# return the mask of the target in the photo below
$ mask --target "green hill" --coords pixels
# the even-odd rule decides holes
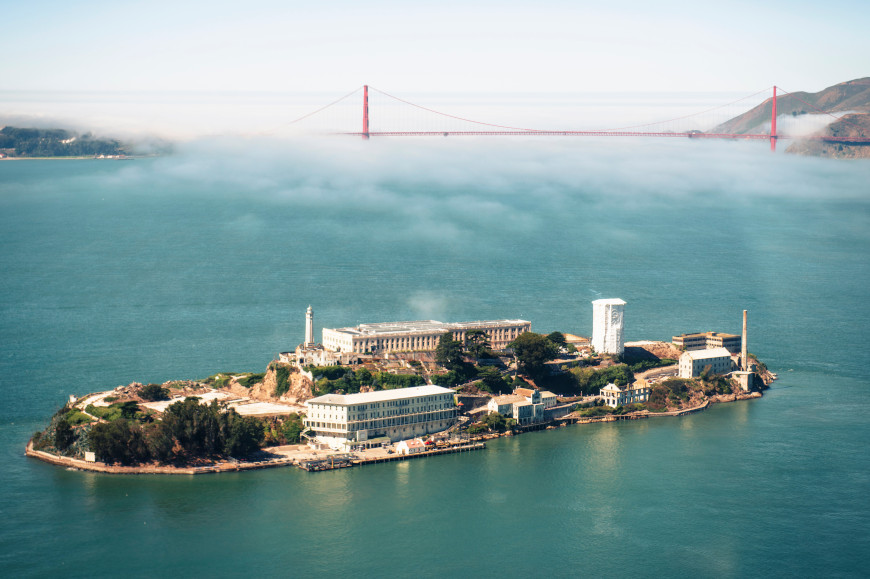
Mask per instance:
[[[10,157],[60,157],[114,155],[127,155],[127,150],[119,141],[110,139],[99,139],[88,133],[82,135],[61,129],[49,129],[19,128],[7,126],[0,130],[0,152]]]

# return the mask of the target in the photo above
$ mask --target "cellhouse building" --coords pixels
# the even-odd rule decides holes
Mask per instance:
[[[323,328],[323,347],[336,352],[379,353],[423,351],[435,351],[441,336],[448,332],[452,333],[453,339],[464,343],[468,331],[479,330],[485,333],[493,349],[501,350],[522,333],[531,331],[531,322],[524,320],[500,320],[448,323],[431,320],[419,321],[362,324],[358,326],[333,329]]]
[[[602,299],[593,301],[593,324],[592,345],[597,353],[620,355],[624,353],[624,311],[625,301],[618,298]]]

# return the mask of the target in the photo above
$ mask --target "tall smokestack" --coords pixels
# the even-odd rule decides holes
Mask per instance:
[[[741,359],[742,371],[749,371],[749,366],[747,356],[747,310],[743,310],[743,318],[742,341]]]

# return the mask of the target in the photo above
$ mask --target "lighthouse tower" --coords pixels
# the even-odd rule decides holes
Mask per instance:
[[[310,347],[314,346],[313,327],[313,308],[309,305],[306,312],[306,324],[304,346],[306,347]]]

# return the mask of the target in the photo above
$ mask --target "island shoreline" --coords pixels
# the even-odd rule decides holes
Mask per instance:
[[[112,465],[101,462],[91,462],[76,458],[60,456],[33,448],[33,440],[29,439],[25,449],[25,456],[70,469],[108,474],[127,475],[165,474],[174,475],[194,475],[224,473],[292,466],[301,467],[301,463],[312,459],[289,458],[291,457],[254,460],[220,461],[209,464],[196,466],[176,466],[155,464],[131,466]],[[700,405],[690,408],[664,412],[651,412],[647,410],[620,415],[610,415],[591,417],[567,416],[513,431],[509,430],[501,433],[491,433],[480,435],[469,435],[465,442],[460,442],[457,446],[476,444],[503,437],[520,435],[530,432],[559,428],[571,425],[578,425],[647,419],[653,417],[679,417],[707,410],[711,406],[715,404],[757,399],[763,397],[759,391],[739,394],[723,395],[707,399]],[[348,466],[359,466],[365,464],[397,461],[435,456],[446,454],[443,448],[411,455],[350,460]],[[323,460],[343,453],[328,453],[319,458]],[[270,450],[278,447],[264,447],[261,452],[271,454]]]

